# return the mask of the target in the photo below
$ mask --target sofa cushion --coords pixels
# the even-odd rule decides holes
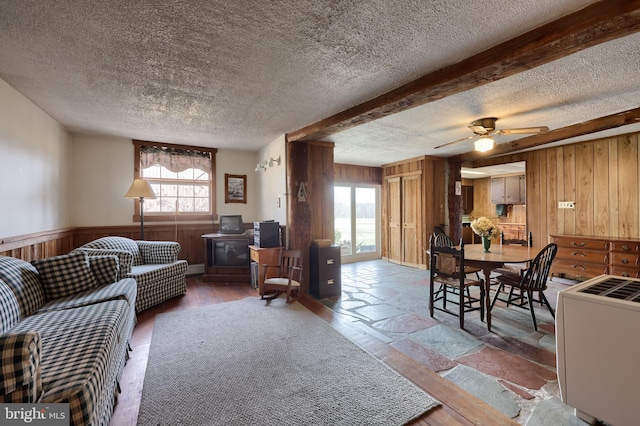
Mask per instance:
[[[142,260],[138,244],[133,240],[125,237],[109,236],[100,238],[83,245],[79,248],[106,249],[125,250],[131,253],[133,257],[133,261],[132,265],[134,266],[142,264]]]
[[[9,286],[0,279],[0,334],[9,331],[20,319],[20,308],[17,300],[13,292]]]
[[[107,285],[115,282],[118,280],[119,264],[118,256],[112,255],[110,256],[89,256],[88,258],[90,269],[96,280],[99,286]]]
[[[126,300],[131,307],[135,303],[137,292],[137,286],[134,279],[127,278],[105,286],[94,288],[65,297],[56,299],[45,303],[35,314],[80,307],[113,300]]]
[[[177,261],[177,257],[180,250],[180,244],[176,242],[160,241],[137,241],[138,247],[139,247],[142,259],[142,264],[165,264]]]
[[[45,303],[44,293],[38,272],[32,264],[23,260],[11,257],[4,256],[0,256],[0,279],[10,287],[14,294],[20,309],[20,319],[30,315]]]
[[[70,407],[71,424],[98,424],[97,414],[98,408],[107,398],[114,399],[109,387],[116,384],[118,369],[110,367],[112,363],[117,363],[118,347],[122,338],[128,311],[127,301],[116,300],[73,309],[61,310],[39,315],[34,315],[20,322],[16,327],[17,332],[32,330],[39,330],[42,346],[41,368],[42,372],[42,395],[38,403],[68,402]]]
[[[128,250],[114,249],[103,249],[87,248],[83,246],[72,251],[72,253],[81,252],[86,253],[89,258],[104,256],[116,256],[118,259],[118,270],[117,279],[123,279],[131,270],[133,262],[133,255]]]
[[[97,282],[88,263],[86,253],[72,253],[72,254],[56,256],[33,261],[34,265],[39,272],[46,300],[51,300],[83,291],[97,286]]]

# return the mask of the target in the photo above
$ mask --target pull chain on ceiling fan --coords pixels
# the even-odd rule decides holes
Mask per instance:
[[[483,152],[490,150],[494,147],[495,142],[492,136],[495,135],[532,134],[538,134],[548,132],[549,128],[545,126],[506,129],[496,130],[495,124],[498,118],[491,117],[483,118],[473,121],[468,127],[473,131],[474,135],[440,145],[433,148],[436,149],[476,138],[480,138],[474,144],[475,150]]]

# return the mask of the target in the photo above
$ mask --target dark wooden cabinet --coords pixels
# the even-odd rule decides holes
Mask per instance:
[[[470,214],[473,209],[473,186],[469,185],[462,185],[462,206],[464,214]]]
[[[202,281],[223,283],[230,282],[238,282],[251,283],[250,262],[250,253],[249,246],[253,244],[253,237],[242,234],[203,234],[205,258],[204,273],[202,277]]]
[[[335,246],[323,247],[311,246],[309,263],[310,269],[310,291],[313,296],[317,298],[323,298],[341,295],[341,269],[340,246]]]
[[[470,226],[463,226],[462,231],[462,236],[464,244],[477,244],[481,243],[481,238],[479,235],[475,234]]]

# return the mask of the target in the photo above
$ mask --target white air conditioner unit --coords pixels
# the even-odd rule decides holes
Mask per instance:
[[[640,395],[640,280],[608,275],[601,275],[560,292],[558,296],[556,319],[557,370],[562,400],[576,409],[576,416],[590,423],[597,419],[616,426],[637,425],[639,417]]]

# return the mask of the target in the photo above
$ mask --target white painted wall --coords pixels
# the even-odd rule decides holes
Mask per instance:
[[[133,165],[134,147],[131,139],[105,136],[85,135],[73,135],[74,176],[82,177],[74,180],[75,205],[74,226],[91,226],[130,225],[138,223],[133,221],[134,207],[135,201],[124,197],[133,179]],[[257,184],[255,174],[255,152],[235,150],[218,150],[216,156],[216,201],[218,214],[242,214],[244,222],[252,222],[258,219]],[[225,173],[237,175],[247,175],[247,203],[225,203],[224,183]]]
[[[2,173],[0,180],[0,238],[21,235],[73,226],[71,185],[72,155],[71,138],[66,129],[0,78],[0,169]]]
[[[258,186],[256,175],[254,171],[256,163],[256,153],[252,151],[228,150],[224,150],[218,149],[216,156],[216,174],[217,181],[216,188],[217,210],[218,214],[241,214],[244,222],[253,222],[259,220],[258,209],[259,209]],[[247,203],[225,203],[225,174],[240,175],[247,175]]]
[[[287,186],[286,163],[286,147],[285,136],[283,135],[278,138],[259,151],[252,170],[254,170],[257,163],[271,158],[276,159],[280,157],[280,165],[269,166],[265,172],[253,172],[257,179],[259,191],[258,195],[259,203],[259,211],[258,220],[274,220],[278,222],[282,225],[286,225],[287,221],[287,197],[286,190]]]
[[[73,224],[78,227],[93,226],[134,225],[133,218],[135,200],[125,198],[124,195],[133,181],[134,155],[134,147],[131,139],[107,136],[85,135],[73,134],[73,175],[74,211]]]

